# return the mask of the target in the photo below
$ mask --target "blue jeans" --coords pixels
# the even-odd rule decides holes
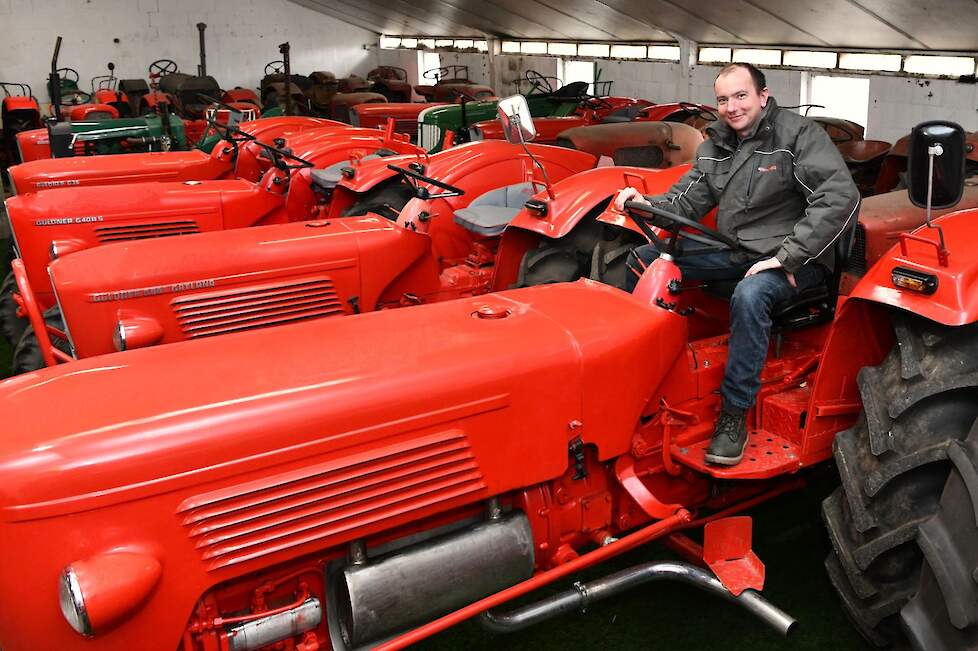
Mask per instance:
[[[745,278],[746,271],[762,257],[743,262],[732,262],[730,252],[688,248],[674,258],[685,280],[716,281],[739,280],[730,301],[730,331],[728,357],[721,389],[724,404],[739,410],[746,410],[753,405],[760,386],[760,374],[767,356],[772,320],[771,313],[777,304],[794,296],[800,291],[817,285],[825,281],[825,268],[813,262],[806,264],[794,275],[797,287],[792,287],[782,269],[772,269]],[[626,291],[633,291],[641,273],[660,253],[650,244],[636,248],[630,253],[626,262]]]

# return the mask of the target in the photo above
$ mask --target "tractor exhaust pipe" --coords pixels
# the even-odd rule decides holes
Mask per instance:
[[[62,36],[57,36],[51,64],[51,72],[49,76],[49,83],[51,90],[52,107],[54,122],[61,122],[61,94],[60,77],[57,72],[58,68],[58,61],[62,40]]]
[[[534,562],[532,533],[527,516],[518,510],[504,516],[497,508],[490,508],[489,520],[460,531],[412,545],[376,561],[369,560],[361,547],[353,547],[350,563],[337,577],[335,584],[339,630],[346,648],[356,648],[419,625],[525,580],[533,574]]]
[[[200,62],[198,68],[198,76],[207,76],[206,56],[205,37],[205,32],[207,25],[200,21],[196,26],[199,33],[199,54]]]
[[[287,42],[279,45],[279,51],[283,58],[285,94],[286,92],[285,103],[285,115],[290,116],[294,114],[293,107],[293,100],[291,90],[291,76],[290,53],[290,43]]]
[[[733,596],[711,573],[686,563],[666,561],[645,563],[607,576],[585,584],[575,583],[573,588],[528,605],[503,613],[484,612],[479,618],[480,624],[492,632],[515,632],[556,616],[572,612],[585,610],[589,604],[607,598],[644,583],[661,580],[677,580],[715,594],[746,609],[783,636],[788,636],[796,625],[797,621],[752,590],[746,590],[738,596]]]

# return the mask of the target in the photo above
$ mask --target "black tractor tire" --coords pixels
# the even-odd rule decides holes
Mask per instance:
[[[5,276],[0,287],[0,332],[11,346],[15,346],[29,325],[29,321],[25,318],[17,315],[18,307],[13,297],[16,287],[16,282],[12,271]]]
[[[879,366],[863,368],[857,379],[864,410],[855,426],[836,435],[834,454],[842,485],[823,502],[822,513],[833,549],[826,561],[827,572],[856,628],[877,647],[909,643],[925,651],[978,649],[978,479],[975,467],[978,462],[978,323],[953,329],[901,312],[893,317],[896,345]],[[959,598],[969,602],[970,616],[961,615],[964,605],[942,599],[949,586],[969,588]],[[948,522],[948,516],[971,508],[971,522]],[[935,573],[933,565],[946,561]],[[948,624],[937,631],[938,621]],[[960,482],[972,491],[961,491]],[[968,458],[959,464],[955,457]]]
[[[13,375],[34,371],[46,367],[40,348],[39,343],[32,326],[28,325],[14,349],[11,365],[11,371]],[[47,324],[64,331],[65,326],[58,306],[53,306],[44,312],[43,316]],[[51,335],[51,341],[54,346],[65,353],[70,353],[70,348],[67,340]]]
[[[401,182],[400,176],[366,192],[361,199],[342,211],[342,216],[356,216],[371,213],[379,215],[392,221],[396,221],[400,211],[414,195],[412,188]]]

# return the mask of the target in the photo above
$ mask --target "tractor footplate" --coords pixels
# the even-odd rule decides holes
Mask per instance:
[[[723,479],[765,479],[787,473],[795,472],[802,467],[800,450],[795,443],[764,430],[751,430],[742,460],[735,466],[721,466],[707,463],[704,458],[710,443],[709,439],[684,446],[672,445],[671,449],[673,459],[678,462],[702,473]]]

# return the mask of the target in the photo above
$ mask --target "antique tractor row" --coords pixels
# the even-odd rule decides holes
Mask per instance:
[[[362,160],[316,180],[308,168],[290,172],[290,185],[307,173],[330,212],[302,223],[111,245],[60,257],[50,265],[60,299],[82,275],[61,286],[57,269],[91,253],[122,268],[164,270],[197,264],[202,273],[121,288],[96,284],[77,288],[78,303],[108,303],[135,312],[167,303],[203,334],[186,341],[82,359],[8,380],[0,388],[8,419],[0,461],[6,482],[1,529],[9,553],[0,591],[0,642],[11,649],[86,643],[107,649],[401,648],[472,616],[494,631],[514,631],[647,581],[676,578],[733,601],[785,634],[794,621],[762,598],[763,568],[749,549],[749,519],[729,516],[803,484],[806,469],[835,457],[843,484],[822,508],[834,548],[828,572],[862,633],[879,642],[907,640],[917,649],[967,649],[978,643],[978,491],[977,310],[967,283],[978,263],[970,243],[975,209],[949,213],[915,231],[925,217],[894,224],[883,196],[835,241],[843,265],[826,285],[780,307],[757,408],[751,411],[749,456],[733,469],[709,466],[702,460],[719,406],[717,393],[726,353],[726,304],[706,288],[683,284],[664,258],[650,266],[633,296],[619,290],[622,252],[652,236],[675,248],[693,228],[721,245],[737,245],[710,228],[663,212],[650,216],[606,209],[613,191],[631,183],[649,194],[663,191],[685,170],[602,167],[570,176],[571,160],[590,167],[597,158],[584,152],[485,141],[430,156]],[[927,195],[927,162],[937,165],[936,205],[947,210],[961,197],[965,152],[961,129],[930,125],[914,131],[908,179],[913,201]],[[690,562],[658,562],[624,570],[502,613],[503,603],[648,541],[668,537]],[[449,174],[491,146],[523,150],[518,184],[485,189],[503,170],[480,159],[485,178],[462,182]],[[272,327],[233,325],[271,303],[298,309],[314,303],[331,313]],[[248,248],[267,254],[266,265],[229,270],[234,278],[213,277],[210,260]],[[148,332],[138,314],[117,314],[124,349]],[[509,132],[524,135],[526,108],[507,113]],[[682,532],[705,526],[702,547]],[[236,235],[217,246],[190,247],[190,243]],[[541,189],[524,204],[527,183]]]

